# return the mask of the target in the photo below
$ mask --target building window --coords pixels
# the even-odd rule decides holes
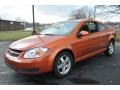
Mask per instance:
[[[13,24],[13,22],[10,22],[10,24]]]

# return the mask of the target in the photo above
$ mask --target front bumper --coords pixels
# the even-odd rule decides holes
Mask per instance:
[[[35,58],[34,60],[30,59],[18,58],[10,56],[8,53],[5,53],[4,57],[6,65],[12,69],[19,73],[28,74],[36,74],[46,72],[52,71],[53,61],[50,57],[52,53],[50,51],[48,54],[44,56],[39,58]]]

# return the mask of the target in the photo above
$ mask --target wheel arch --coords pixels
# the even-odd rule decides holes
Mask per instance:
[[[57,52],[54,56],[53,54],[51,60],[53,61],[49,63],[51,63],[51,69],[53,70],[55,62],[56,59],[58,55],[62,52],[68,52],[72,55],[73,59],[73,64],[75,61],[75,57],[73,51],[68,48],[63,48],[65,49],[62,49],[58,51]]]
[[[113,44],[115,44],[115,40],[116,39],[112,38],[109,40],[113,42]]]
[[[73,59],[73,63],[75,61],[75,57],[73,51],[67,48],[65,49],[63,49],[59,51],[56,55],[54,59],[56,59],[56,58],[60,53],[64,52],[68,52],[72,55]]]
[[[115,43],[115,38],[112,34],[109,38],[109,42],[108,43],[111,41],[113,41],[114,45]]]

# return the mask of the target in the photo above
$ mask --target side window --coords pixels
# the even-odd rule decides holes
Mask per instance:
[[[93,33],[93,32],[97,32],[98,31],[97,26],[97,24],[93,22],[88,22],[87,24],[90,32]]]
[[[83,26],[82,24],[82,27],[79,29],[82,30],[89,32],[89,28],[86,22]]]
[[[103,24],[99,23],[98,25],[99,27],[99,31],[102,31],[107,29],[107,26]]]

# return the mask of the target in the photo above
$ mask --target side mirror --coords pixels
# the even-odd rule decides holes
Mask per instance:
[[[89,35],[89,32],[83,30],[81,31],[78,33],[77,32],[77,37],[88,35]]]

